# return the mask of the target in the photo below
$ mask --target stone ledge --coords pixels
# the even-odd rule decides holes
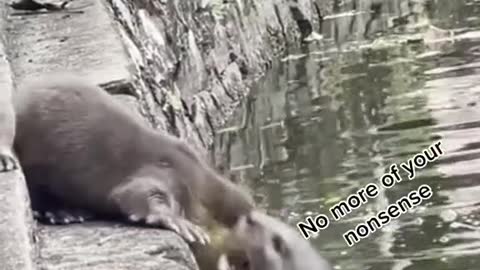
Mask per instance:
[[[27,77],[33,77],[47,72],[72,71],[87,76],[94,82],[98,84],[107,84],[113,82],[129,82],[131,75],[129,69],[130,61],[124,47],[114,26],[113,18],[102,1],[80,0],[72,2],[69,6],[76,11],[81,11],[85,13],[68,13],[64,11],[60,12],[32,14],[18,13],[9,7],[9,19],[7,31],[9,42],[8,51],[16,83]]]
[[[32,240],[32,220],[28,195],[23,175],[19,170],[14,172],[4,173],[0,174],[0,243],[0,268],[3,270],[34,270],[34,256],[36,249]]]
[[[66,71],[75,72],[114,93],[131,94],[133,90],[132,75],[130,68],[131,61],[118,34],[113,18],[103,1],[80,0],[72,2],[69,6],[77,11],[81,10],[85,13],[73,13],[61,12],[28,14],[7,8],[8,21],[6,28],[7,50],[11,65],[15,85],[27,78],[35,77],[45,73]],[[172,232],[165,230],[120,226],[104,223],[63,226],[46,226],[39,224],[34,232],[38,240],[36,264],[37,269],[181,269],[189,270],[197,268],[194,258],[185,242]],[[0,176],[0,203],[0,212],[7,229],[0,229],[0,240],[4,240],[0,246],[0,262],[10,262],[12,270],[28,270],[36,268],[28,260],[28,248],[16,247],[26,242],[26,230],[32,222],[31,216],[24,215],[19,209],[30,210],[25,187],[21,189],[18,183],[23,183],[21,175],[10,175]]]
[[[60,226],[42,226],[38,232],[42,237],[39,243],[40,253],[40,269],[97,270],[111,270],[144,269],[187,270],[196,268],[196,262],[187,245],[178,235],[172,232],[153,228],[131,227],[123,224],[103,223],[90,223],[78,225]]]
[[[33,270],[33,259],[35,252],[32,236],[32,220],[27,190],[23,175],[19,170],[6,173],[0,173],[0,244],[0,268],[3,270]],[[5,10],[0,9],[0,94],[9,96],[13,89],[12,75],[5,48],[7,39],[3,34],[6,27],[6,15]]]

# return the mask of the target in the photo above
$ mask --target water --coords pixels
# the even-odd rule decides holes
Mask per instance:
[[[326,39],[322,46],[311,45],[278,62],[252,93],[229,127],[220,132],[216,146],[220,145],[220,163],[227,163],[239,181],[245,181],[255,193],[259,203],[273,215],[279,216],[293,225],[309,216],[329,214],[328,208],[370,182],[377,183],[392,163],[403,162],[440,139],[445,156],[417,172],[415,179],[402,181],[390,189],[381,189],[379,196],[338,221],[331,220],[331,225],[310,240],[332,262],[336,269],[350,270],[414,270],[435,269],[480,270],[480,33],[480,1],[430,1],[426,8],[420,1],[385,1],[384,14],[369,24],[370,13],[337,11],[349,15],[333,17],[325,22],[322,31]],[[423,184],[428,184],[433,190],[433,197],[350,248],[346,245],[342,234]],[[393,18],[400,18],[414,9],[406,25],[393,27]]]

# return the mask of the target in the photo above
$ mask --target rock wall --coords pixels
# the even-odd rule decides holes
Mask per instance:
[[[233,0],[229,1],[211,0],[77,0],[68,5],[68,10],[57,12],[30,12],[16,11],[7,6],[7,0],[0,0],[0,27],[2,36],[0,50],[1,87],[12,89],[23,79],[47,72],[70,70],[84,75],[139,110],[153,126],[185,138],[204,153],[211,144],[215,129],[223,125],[241,99],[247,94],[251,83],[267,70],[275,56],[290,46],[297,44],[319,26],[317,21],[322,10],[328,10],[329,1],[313,0]],[[20,172],[1,175],[0,207],[0,269],[196,269],[197,265],[185,242],[170,231],[139,228],[102,222],[85,225],[63,226],[35,226],[31,218],[24,179]]]
[[[314,5],[319,6],[315,1],[298,1],[275,0],[264,1],[244,0],[223,1],[215,0],[162,1],[142,0],[135,1],[123,0],[109,0],[115,17],[121,24],[122,36],[138,72],[137,88],[142,90],[141,97],[144,111],[156,126],[185,138],[203,150],[212,143],[214,130],[223,125],[238,103],[247,93],[252,81],[262,75],[269,66],[274,56],[280,53],[290,44],[298,44],[302,34],[293,14],[302,14],[298,19],[316,24],[318,16],[312,13]]]

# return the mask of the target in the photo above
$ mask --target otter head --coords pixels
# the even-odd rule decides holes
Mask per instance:
[[[243,264],[236,263],[232,263],[228,254],[224,254],[219,260],[218,265],[218,270],[326,270],[331,269],[327,262],[322,258],[310,243],[301,236],[300,233],[281,221],[256,210],[255,210],[246,215],[241,217],[233,229],[233,236],[239,247],[244,251],[245,256]]]

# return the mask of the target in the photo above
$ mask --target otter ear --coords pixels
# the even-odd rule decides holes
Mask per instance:
[[[276,234],[272,236],[272,244],[274,249],[277,253],[282,255],[284,256],[288,255],[288,248],[281,236]]]

